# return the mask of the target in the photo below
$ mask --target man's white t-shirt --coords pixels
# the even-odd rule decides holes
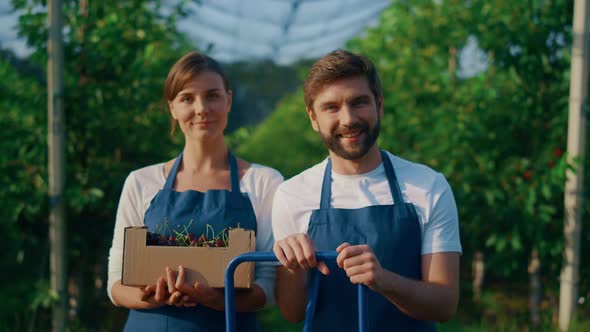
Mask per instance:
[[[414,204],[419,219],[422,236],[422,255],[440,252],[462,252],[460,241],[457,209],[451,188],[442,174],[434,171],[426,166],[408,161],[387,152],[395,171],[404,201]],[[310,217],[313,210],[319,209],[323,177],[328,158],[279,185],[275,195],[272,210],[272,223],[275,242],[295,233],[307,233]],[[369,172],[356,175],[344,175],[332,172],[332,194],[330,207],[353,209],[376,205],[389,205],[394,203],[383,164]]]
[[[116,281],[121,280],[124,228],[131,226],[143,226],[145,213],[154,197],[164,186],[166,179],[164,175],[164,162],[142,168],[130,173],[125,182],[122,192],[117,212],[112,245],[109,255],[107,292],[112,302],[116,304],[112,297],[111,290]],[[257,219],[256,246],[256,251],[271,251],[273,244],[271,218],[271,212],[273,197],[277,187],[283,180],[282,174],[272,168],[256,164],[252,164],[240,180],[240,189],[243,194],[247,192]],[[271,306],[274,302],[275,273],[273,265],[266,263],[256,263],[255,276],[255,283],[262,288],[266,296],[266,306]]]

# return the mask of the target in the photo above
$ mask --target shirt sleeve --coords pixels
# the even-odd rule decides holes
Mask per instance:
[[[279,187],[273,201],[272,214],[272,228],[275,241],[280,240],[288,236],[299,232],[294,221],[291,213],[290,212],[289,207],[285,193]]]
[[[272,251],[274,241],[273,239],[271,218],[272,214],[272,204],[276,189],[283,181],[283,177],[279,172],[272,170],[271,175],[257,181],[261,183],[260,188],[260,193],[256,200],[257,229],[256,248],[257,251]],[[257,262],[255,272],[255,283],[263,289],[266,297],[266,301],[265,308],[274,305],[275,301],[274,297],[275,279],[275,273],[274,264],[267,262]]]
[[[450,186],[442,174],[438,173],[430,197],[431,211],[429,217],[424,227],[424,233],[422,247],[422,255],[441,252],[457,252],[462,253],[462,249],[460,241],[458,214],[454,197]]]
[[[108,276],[107,289],[108,295],[113,304],[118,305],[114,300],[111,293],[112,287],[117,281],[121,280],[123,255],[124,233],[124,228],[132,226],[142,226],[143,222],[143,213],[140,212],[141,206],[141,197],[138,189],[135,183],[135,178],[132,172],[127,178],[124,184],[117,211],[114,231],[112,245],[109,251],[108,270]]]

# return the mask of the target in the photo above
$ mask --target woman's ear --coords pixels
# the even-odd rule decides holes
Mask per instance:
[[[228,90],[227,92],[228,102],[228,112],[232,111],[231,110],[232,103],[232,99],[233,95],[232,90]]]
[[[172,117],[175,119],[177,119],[174,108],[174,104],[173,101],[169,101],[167,102],[168,106],[168,107]]]

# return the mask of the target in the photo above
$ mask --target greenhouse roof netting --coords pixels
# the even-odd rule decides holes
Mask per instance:
[[[178,23],[179,30],[184,32],[194,41],[197,48],[206,51],[215,58],[225,62],[232,62],[254,60],[271,60],[279,64],[288,64],[300,59],[316,58],[334,49],[344,46],[346,41],[361,34],[364,29],[377,22],[380,12],[390,4],[391,0],[199,0],[193,0],[184,5],[188,15],[180,19]],[[0,46],[13,50],[18,55],[24,56],[29,53],[24,40],[18,37],[16,28],[18,13],[13,10],[8,2],[1,2],[0,7]],[[173,5],[178,1],[168,0],[168,4]]]

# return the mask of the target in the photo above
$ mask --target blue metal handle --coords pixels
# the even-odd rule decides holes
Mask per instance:
[[[272,252],[253,252],[240,255],[231,260],[225,272],[225,306],[226,332],[236,332],[234,289],[234,274],[238,265],[247,261],[253,262],[270,261],[277,261],[276,255]],[[303,331],[310,331],[313,318],[315,311],[315,306],[319,289],[320,274],[315,268],[312,272],[310,283],[310,292],[308,302],[306,308],[306,314]],[[358,302],[359,324],[359,331],[363,332],[367,330],[367,302],[366,285],[358,284]],[[316,251],[316,259],[319,261],[334,261],[337,256],[337,251]]]

